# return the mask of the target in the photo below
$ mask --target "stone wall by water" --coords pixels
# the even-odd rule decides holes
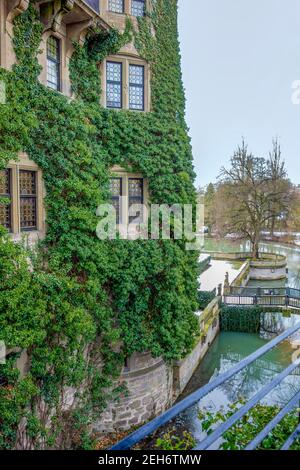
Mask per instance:
[[[210,317],[209,321],[204,323],[201,328],[203,332],[192,352],[184,359],[175,363],[173,370],[173,392],[175,399],[182,393],[192,377],[199,364],[206,354],[218,334],[220,330],[219,311],[220,313],[220,301],[218,297],[209,304],[209,305],[205,310],[200,317],[200,322],[204,320],[205,315],[209,315]]]
[[[130,359],[127,370],[125,369],[122,374],[121,379],[126,385],[128,391],[119,397],[119,402],[111,402],[104,413],[94,425],[94,430],[98,432],[105,432],[124,431],[142,424],[166,410],[173,403],[173,370],[172,366],[168,365],[160,358],[153,359],[149,353],[143,354],[136,354]]]
[[[116,402],[109,403],[107,409],[93,427],[95,432],[104,432],[125,431],[135,426],[141,425],[168,409],[183,391],[190,380],[195,370],[206,353],[219,331],[219,311],[220,299],[216,297],[199,316],[199,320],[201,328],[201,334],[192,352],[184,359],[169,365],[161,358],[152,358],[149,353],[135,354],[129,359],[121,375],[121,382],[126,385],[127,393],[123,393]]]

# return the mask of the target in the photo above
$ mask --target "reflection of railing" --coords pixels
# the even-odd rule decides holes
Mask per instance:
[[[300,308],[300,290],[292,288],[286,287],[263,288],[230,286],[223,298],[224,303],[231,305],[247,305],[270,306],[283,306],[296,308]]]
[[[142,427],[112,447],[111,450],[125,450],[131,448],[179,415],[200,401],[204,397],[263,356],[279,344],[300,330],[300,322],[280,335],[246,358],[241,361],[228,371],[220,375],[206,385],[187,397],[164,413]],[[278,375],[226,421],[221,424],[214,432],[201,441],[196,450],[202,450],[207,449],[214,443],[229,429],[239,420],[244,416],[258,403],[264,398],[287,377],[291,374],[298,368],[300,363],[296,362],[291,365]],[[300,390],[298,390],[294,396],[289,402],[257,436],[247,446],[247,450],[255,449],[263,440],[287,414],[298,406],[300,397]],[[282,448],[287,451],[292,445],[299,435],[297,428],[289,438]]]

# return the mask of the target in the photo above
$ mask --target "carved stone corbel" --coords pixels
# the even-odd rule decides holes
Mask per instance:
[[[86,37],[89,31],[98,30],[96,29],[108,30],[110,29],[109,25],[99,18],[95,17],[90,19],[75,23],[67,25],[67,33],[68,43],[67,54],[70,58],[74,50],[73,45],[74,42],[83,45],[86,39]]]
[[[41,20],[45,26],[44,31],[51,30],[55,32],[58,32],[61,26],[64,16],[72,11],[76,0],[42,0],[38,3],[42,3],[40,11],[41,15]]]
[[[90,29],[94,29],[97,25],[97,21],[94,17],[90,19],[86,20],[77,23],[69,24],[67,26],[67,36],[70,41],[78,42],[82,44],[85,40],[87,34]]]
[[[8,3],[8,7],[7,12],[8,10],[7,20],[11,22],[18,16],[24,12],[26,11],[29,6],[29,0],[9,0]]]

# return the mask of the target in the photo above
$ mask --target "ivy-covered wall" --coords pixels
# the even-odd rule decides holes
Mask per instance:
[[[17,62],[11,73],[0,69],[0,79],[6,81],[7,105],[0,105],[0,164],[2,168],[22,150],[41,167],[46,189],[47,237],[37,248],[29,253],[12,243],[4,230],[0,230],[0,339],[5,341],[9,348],[26,348],[30,359],[30,372],[25,378],[20,378],[13,359],[1,368],[0,405],[0,448],[80,448],[89,446],[88,425],[105,407],[106,400],[119,392],[118,388],[112,390],[111,384],[119,375],[125,356],[150,350],[153,356],[162,356],[168,361],[184,357],[191,349],[198,334],[198,323],[194,313],[197,309],[197,253],[186,251],[184,241],[100,241],[96,235],[96,207],[108,199],[109,169],[115,164],[140,173],[148,180],[151,203],[195,203],[191,147],[184,118],[185,103],[181,77],[179,46],[177,31],[177,0],[155,0],[151,16],[139,19],[139,32],[135,33],[129,22],[123,35],[113,30],[109,33],[99,32],[89,36],[83,47],[76,46],[71,62],[70,73],[76,99],[71,101],[60,94],[47,89],[38,82],[39,68],[37,59],[41,42],[42,28],[32,1],[29,9],[14,21],[14,46]],[[107,110],[100,107],[101,84],[98,63],[131,40],[151,66],[152,113]],[[33,269],[28,270],[27,256],[30,256]]]

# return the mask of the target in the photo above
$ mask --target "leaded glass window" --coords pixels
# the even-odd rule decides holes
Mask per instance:
[[[114,207],[116,211],[116,223],[119,224],[121,219],[121,199],[120,199],[122,195],[122,178],[112,178],[111,177],[110,182],[111,202]]]
[[[47,41],[47,86],[52,89],[56,90],[60,90],[60,40],[53,36],[50,36]]]
[[[122,108],[122,63],[116,62],[107,62],[106,65],[106,104],[108,108]]]
[[[145,0],[132,0],[131,5],[131,13],[133,16],[140,17],[145,15]]]
[[[120,13],[124,13],[124,0],[109,0],[109,9],[111,12]]]
[[[0,202],[0,224],[9,230],[11,230],[11,169],[0,170],[0,199],[4,200],[4,204]]]
[[[129,67],[129,108],[133,110],[137,110],[144,111],[144,66],[130,64]]]
[[[20,220],[21,230],[25,231],[36,230],[37,228],[37,194],[36,173],[35,171],[21,170],[19,172],[19,180],[20,202]]]
[[[143,178],[128,178],[128,195],[129,217],[129,223],[133,222],[139,223],[143,223],[143,202],[144,198],[143,189]],[[138,211],[134,210],[135,214],[131,216],[130,210],[133,205],[139,205],[140,207]]]

